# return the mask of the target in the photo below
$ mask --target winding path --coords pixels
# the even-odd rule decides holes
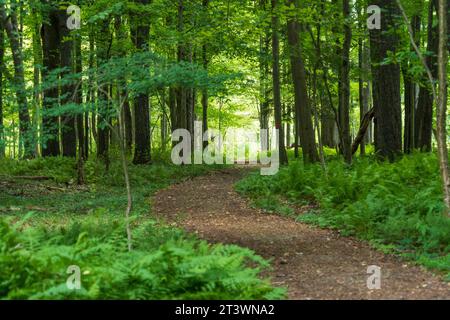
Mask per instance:
[[[288,287],[288,299],[450,299],[450,283],[444,283],[441,279],[430,272],[390,255],[386,255],[371,248],[363,242],[341,236],[336,232],[317,228],[296,222],[289,218],[265,214],[258,210],[250,207],[249,203],[234,191],[233,185],[248,172],[248,168],[233,168],[225,170],[212,172],[207,175],[177,184],[159,192],[153,199],[153,208],[156,215],[162,219],[196,234],[201,238],[214,243],[235,244],[252,249],[260,255],[272,261],[273,270],[269,274],[274,285]],[[371,290],[367,289],[367,268],[371,265],[381,266],[381,290]]]

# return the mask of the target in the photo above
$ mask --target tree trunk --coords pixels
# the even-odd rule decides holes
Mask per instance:
[[[60,9],[59,14],[59,26],[61,43],[60,58],[60,67],[68,69],[60,76],[64,77],[69,75],[73,72],[74,42],[69,30],[66,25],[66,22],[69,17],[67,14],[65,9]],[[77,150],[76,145],[77,141],[75,129],[75,115],[70,113],[64,114],[61,118],[62,149],[63,156],[68,157],[76,157]],[[68,84],[61,87],[61,93],[60,101],[62,105],[73,102],[73,96],[75,88],[73,84]]]
[[[375,110],[373,109],[366,113],[362,116],[360,128],[356,136],[352,145],[352,154],[354,155],[357,151],[359,146],[364,143],[364,139],[375,115]]]
[[[20,44],[20,38],[18,28],[17,16],[14,7],[9,17],[6,14],[5,4],[0,4],[0,17],[3,21],[3,24],[10,42],[14,67],[14,84],[16,88],[16,94],[19,111],[19,120],[20,140],[23,144],[23,158],[33,158],[35,149],[33,138],[33,134],[28,107],[24,70],[24,65],[22,48]]]
[[[209,101],[208,90],[206,87],[202,92],[202,101],[201,99],[202,107],[202,122],[203,134],[208,131],[208,109]],[[206,43],[204,43],[202,49],[202,57],[203,67],[207,72],[208,70],[208,48]],[[203,6],[206,14],[209,4],[209,0],[203,0]],[[208,144],[208,141],[204,141],[203,144],[203,148],[206,148]]]
[[[369,74],[370,70],[370,54],[365,40],[361,39],[359,43],[359,66],[360,70],[359,83],[359,92],[360,114],[360,128],[363,124],[364,116],[369,110],[370,90]],[[369,140],[371,125],[371,121],[360,144],[360,154],[365,156],[366,150],[366,144]]]
[[[338,111],[340,127],[342,131],[342,137],[341,145],[344,158],[347,164],[351,164],[352,160],[350,129],[350,50],[352,34],[349,18],[350,16],[350,9],[349,0],[343,0],[343,17],[345,21],[344,26],[344,41],[341,53],[341,64],[340,68],[339,105]]]
[[[39,144],[40,136],[39,132],[40,126],[39,124],[40,120],[40,107],[41,97],[39,88],[40,84],[40,70],[39,66],[42,66],[42,47],[40,34],[41,24],[39,23],[38,12],[34,9],[32,9],[33,25],[32,37],[33,59],[33,87],[34,91],[33,98],[33,106],[34,110],[32,118],[32,121],[35,145],[35,153],[37,157],[39,154]]]
[[[434,100],[431,85],[425,76],[424,78],[426,85],[420,89],[418,101],[418,106],[415,118],[415,148],[425,152],[430,152],[432,148],[432,125]],[[427,51],[434,53],[431,55],[427,55],[425,59],[427,65],[431,71],[433,79],[437,79],[437,63],[438,39],[438,33],[437,26],[433,26],[433,15],[435,8],[437,11],[437,0],[432,0],[429,5],[427,38],[428,37]]]
[[[3,71],[4,65],[5,43],[5,36],[3,24],[1,18],[0,20],[0,158],[6,157],[5,156],[6,137],[4,133],[3,108]]]
[[[133,162],[135,164],[147,164],[151,162],[151,143],[150,120],[150,116],[149,95],[146,93],[141,93],[135,98],[134,105],[135,110],[134,114],[135,124],[135,148]],[[138,50],[147,50],[150,29],[149,25],[145,25],[140,24],[136,26],[135,30],[133,30],[134,34],[135,46]],[[135,1],[143,5],[148,5],[151,0],[137,0]]]
[[[108,124],[110,120],[109,117],[109,102],[107,93],[110,86],[104,87],[98,89],[97,96],[97,115],[98,113],[97,122],[97,157],[104,161],[107,171],[109,168],[109,131]],[[97,43],[97,65],[99,66],[104,63],[109,59],[109,44],[110,38],[109,21],[106,20],[100,23],[100,30],[98,31],[96,45]]]
[[[404,87],[404,102],[405,106],[404,127],[404,152],[407,154],[411,153],[415,146],[414,139],[415,117],[416,109],[415,111],[416,101],[416,83],[412,79],[408,72],[411,65],[411,61],[407,61],[402,69],[403,73]],[[420,43],[419,39],[420,33],[420,16],[413,16],[411,23],[411,28],[413,31],[413,37],[416,43]],[[411,45],[410,51],[414,52],[413,46]]]
[[[58,13],[55,7],[50,7],[48,10],[44,12],[44,20],[41,30],[41,34],[43,50],[43,58],[42,81],[46,82],[50,74],[59,67],[60,56],[59,53],[60,42]],[[42,129],[42,138],[42,156],[46,157],[51,156],[56,156],[60,155],[59,135],[59,117],[51,114],[58,102],[59,91],[57,85],[53,85],[44,91],[43,96]]]
[[[395,53],[398,45],[398,36],[388,30],[395,30],[397,26],[395,19],[400,14],[395,2],[388,0],[371,0],[369,4],[378,6],[383,9],[383,18],[381,21],[381,29],[376,29],[370,30],[371,57],[372,63],[373,85],[373,101],[375,110],[376,126],[376,141],[375,145],[377,154],[381,158],[387,158],[392,161],[402,152],[402,131],[400,85],[400,69],[398,64],[392,62],[388,64],[381,64],[388,56],[389,52]]]
[[[442,179],[444,195],[444,199],[446,207],[446,214],[450,216],[450,183],[448,157],[447,136],[447,128],[446,124],[447,116],[447,76],[448,54],[448,40],[447,25],[448,13],[446,4],[446,0],[439,0],[438,6],[439,28],[438,64],[439,93],[437,105],[437,130],[438,152],[440,168]]]
[[[275,127],[278,131],[278,138],[279,160],[281,165],[284,165],[288,163],[287,155],[285,145],[284,130],[282,118],[281,90],[280,79],[279,44],[279,20],[277,11],[278,9],[277,0],[272,0],[272,38],[273,70],[272,74],[273,80],[274,111],[275,119]]]
[[[85,119],[88,119],[88,111],[84,114],[76,115],[77,119],[76,123],[77,127],[77,133],[79,146],[78,149],[81,154],[81,160],[86,160],[88,156],[88,146],[86,143],[85,134],[89,131],[84,128],[89,126],[87,122],[83,123]],[[74,39],[75,66],[74,70],[77,75],[80,75],[82,72],[82,39],[80,34],[77,34],[75,40]],[[79,105],[83,105],[83,82],[78,87],[75,96],[75,103]],[[78,80],[82,82],[82,79]]]
[[[300,25],[297,18],[289,18],[287,28],[291,65],[292,78],[294,85],[295,105],[296,117],[297,121],[296,128],[296,133],[300,138],[300,142],[303,150],[304,162],[317,162],[319,159],[315,139],[314,129],[313,129],[311,108],[309,98],[307,92],[306,77],[306,73],[301,51],[299,34],[300,32]],[[298,8],[298,0],[288,0],[289,5],[295,4]]]
[[[187,100],[187,89],[181,86],[177,88],[177,113],[177,127],[174,129],[188,129],[187,122],[187,107],[188,109]],[[177,29],[182,37],[178,44],[178,51],[177,53],[179,62],[186,61],[187,57],[186,52],[186,46],[183,33],[184,31],[184,0],[178,0],[178,20]]]
[[[117,86],[117,90],[119,98],[119,103],[123,102],[122,103],[122,114],[123,124],[124,130],[123,135],[125,150],[127,154],[131,154],[132,150],[133,142],[133,134],[132,117],[128,95],[126,88],[126,79],[118,79]],[[122,17],[118,14],[115,18],[115,26],[116,36],[117,40],[121,43],[126,43],[128,36],[125,28],[123,24]],[[127,53],[125,48],[119,50],[118,55],[120,57],[124,57]]]
[[[86,142],[85,143],[87,149],[86,154],[88,156],[88,151],[93,149],[92,146],[92,141],[90,133],[89,128],[90,127],[92,136],[96,142],[97,140],[96,126],[95,119],[95,112],[91,112],[91,121],[89,121],[89,112],[87,112],[85,116],[85,122],[86,124],[90,123],[90,126],[87,125],[85,127],[85,138]],[[94,35],[91,29],[89,32],[89,50],[88,67],[89,71],[94,69],[94,57],[95,53],[94,42]],[[94,81],[92,72],[89,72],[88,81],[88,88],[87,103],[91,104],[91,110],[95,102],[95,98]]]

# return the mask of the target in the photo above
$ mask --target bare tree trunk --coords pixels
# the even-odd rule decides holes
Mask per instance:
[[[342,131],[342,137],[341,145],[344,158],[347,164],[351,164],[352,160],[350,129],[350,50],[352,34],[350,23],[348,20],[350,16],[350,0],[343,0],[343,18],[345,19],[344,28],[344,42],[342,47],[340,73],[339,107],[338,114],[340,127]]]
[[[60,67],[68,69],[61,75],[63,77],[69,75],[73,72],[74,52],[74,41],[66,24],[67,19],[69,17],[64,9],[59,9],[59,29],[61,42],[60,57]],[[77,140],[75,126],[75,115],[69,113],[61,116],[62,148],[62,152],[63,156],[75,158],[77,153]],[[72,102],[72,95],[74,88],[73,84],[69,84],[61,86],[60,99],[62,105],[67,104]]]
[[[273,79],[274,110],[275,116],[275,127],[278,131],[279,141],[278,150],[279,148],[279,156],[280,164],[284,165],[288,163],[287,155],[285,145],[284,134],[284,130],[282,120],[281,90],[280,77],[279,47],[279,34],[278,36],[279,28],[279,20],[277,11],[278,7],[277,0],[272,0],[272,42],[273,66],[273,71],[272,75]]]
[[[270,35],[266,30],[260,35],[259,44],[259,64],[260,72],[259,76],[260,88],[259,121],[261,130],[269,130],[269,122],[270,108],[269,97],[270,91],[268,82],[269,76],[269,57]],[[259,3],[260,10],[265,11],[266,9],[266,0],[260,0]],[[266,141],[261,141],[261,145],[269,146],[269,135],[266,135]]]
[[[439,39],[438,64],[439,94],[437,104],[437,131],[438,151],[441,174],[443,183],[444,199],[446,207],[446,214],[450,216],[450,183],[448,157],[447,136],[447,128],[446,124],[447,116],[447,75],[448,53],[447,47],[448,43],[447,28],[447,7],[446,0],[439,0],[438,8],[439,24]]]
[[[404,84],[404,103],[405,107],[404,124],[404,153],[409,154],[415,147],[414,133],[415,129],[415,111],[417,87],[411,76],[408,71],[411,65],[411,61],[406,61],[402,67]],[[416,43],[421,43],[419,42],[420,30],[420,15],[412,17],[411,27],[413,32],[413,36]],[[413,52],[414,50],[412,44],[410,51]]]
[[[4,35],[5,35],[3,26],[2,19],[0,19],[0,158],[6,157],[5,156],[6,137],[4,134],[3,108],[3,73],[4,63],[5,43],[5,39]]]
[[[148,93],[141,93],[135,98],[134,105],[135,111],[134,115],[135,125],[135,148],[133,162],[135,164],[147,164],[151,163],[151,142],[150,119],[150,101]],[[147,23],[141,23],[137,22],[137,26],[133,29],[135,46],[139,50],[148,50],[148,44],[150,28]],[[151,0],[138,0],[134,1],[147,6]]]
[[[202,134],[203,134],[208,131],[208,111],[209,101],[208,90],[206,87],[202,92],[202,96],[201,100],[202,106],[202,126],[203,130]],[[204,43],[202,49],[202,57],[203,67],[207,72],[208,68],[208,48],[206,43]],[[209,4],[209,0],[203,0],[203,9],[207,12]],[[206,148],[208,144],[208,141],[204,141],[203,144],[203,148]]]
[[[414,126],[415,132],[414,136],[415,148],[425,152],[430,152],[432,148],[432,134],[433,112],[433,105],[435,101],[433,95],[434,80],[433,83],[428,83],[427,86],[420,88],[417,111],[415,115],[415,122]],[[433,79],[436,79],[438,70],[437,63],[438,39],[438,27],[434,25],[434,13],[437,8],[437,0],[431,0],[429,4],[428,16],[427,45],[427,51],[431,53],[425,57],[426,64],[431,72]]]
[[[98,117],[96,123],[97,128],[96,132],[97,152],[97,157],[104,162],[106,171],[108,171],[110,162],[109,153],[109,138],[110,134],[108,124],[110,120],[109,117],[109,111],[110,105],[105,90],[98,90],[97,95],[97,111]],[[104,63],[109,59],[109,48],[110,36],[109,21],[105,20],[105,21],[100,22],[100,28],[96,37],[97,41],[96,45],[97,55],[97,67]]]
[[[39,132],[40,126],[40,101],[41,96],[39,90],[40,80],[40,68],[38,67],[42,65],[42,47],[40,33],[41,24],[38,21],[38,14],[36,10],[32,8],[33,26],[32,37],[33,59],[33,87],[34,91],[33,98],[33,104],[34,110],[32,118],[33,131],[35,144],[35,152],[36,156],[39,156],[39,140],[40,136]]]
[[[3,25],[9,38],[13,59],[14,69],[14,81],[16,88],[16,94],[19,111],[19,119],[20,139],[23,143],[24,152],[23,157],[26,158],[32,158],[34,155],[34,145],[32,127],[31,127],[26,90],[24,69],[23,54],[22,49],[20,44],[20,40],[18,28],[17,16],[14,7],[9,16],[6,15],[5,3],[0,4],[0,17],[3,21]]]
[[[288,19],[287,30],[291,64],[292,77],[294,84],[295,106],[297,122],[296,127],[296,135],[300,135],[300,140],[303,150],[304,162],[317,162],[319,159],[316,146],[314,130],[312,122],[312,116],[310,102],[307,92],[306,77],[306,73],[301,51],[299,34],[300,32],[300,25],[298,20],[295,16]],[[298,0],[289,0],[287,4],[298,6]]]
[[[402,139],[402,118],[400,88],[400,68],[398,64],[394,62],[387,64],[381,64],[388,56],[389,52],[395,53],[399,42],[398,36],[393,33],[388,33],[388,30],[396,29],[398,10],[395,4],[390,0],[370,0],[370,5],[377,5],[384,9],[383,18],[381,21],[381,29],[376,29],[370,30],[370,38],[373,84],[373,99],[375,111],[376,123],[376,144],[375,146],[377,154],[380,158],[388,158],[391,162],[401,153],[403,148]]]
[[[43,96],[42,128],[41,132],[42,148],[42,154],[44,157],[51,156],[57,156],[60,154],[59,137],[59,117],[51,114],[51,111],[57,103],[58,99],[59,91],[57,86],[52,86],[44,91]],[[43,50],[43,59],[42,80],[45,81],[52,71],[58,68],[60,63],[60,59],[59,50],[60,42],[58,18],[58,14],[55,7],[51,7],[46,12],[44,21],[41,30],[41,34]]]

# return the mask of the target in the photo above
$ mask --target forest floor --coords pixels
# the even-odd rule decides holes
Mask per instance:
[[[247,199],[242,198],[234,189],[234,184],[251,169],[242,167],[216,171],[172,186],[157,193],[153,199],[153,210],[158,217],[174,225],[196,234],[201,238],[214,243],[234,244],[250,248],[263,257],[272,261],[272,270],[267,274],[271,277],[273,285],[288,287],[288,299],[450,299],[450,283],[445,283],[439,276],[392,255],[385,254],[372,248],[367,243],[351,238],[341,236],[337,231],[325,230],[297,222],[291,218],[268,214],[252,207]],[[372,265],[381,266],[381,290],[371,290],[367,289],[367,268]]]

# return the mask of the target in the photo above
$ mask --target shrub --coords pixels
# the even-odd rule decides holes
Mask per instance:
[[[235,185],[238,191],[251,197],[259,204],[265,204],[258,199],[271,195],[286,197],[292,203],[300,203],[306,200],[318,203],[320,211],[300,216],[298,220],[338,229],[345,235],[353,235],[381,246],[387,245],[394,246],[398,252],[413,256],[420,261],[438,259],[449,262],[442,258],[450,255],[450,220],[442,214],[444,206],[442,198],[441,183],[436,155],[416,154],[411,156],[405,156],[394,164],[381,162],[368,158],[357,158],[351,167],[346,166],[340,159],[328,161],[326,174],[319,164],[305,165],[299,161],[294,161],[288,166],[281,169],[278,175],[271,177],[262,177],[254,173]],[[450,273],[450,264],[439,263],[439,268]]]
[[[154,222],[140,226],[134,231],[135,250],[128,253],[123,225],[117,221],[100,220],[96,218],[73,224],[69,227],[63,227],[51,229],[37,228],[28,228],[19,232],[20,225],[12,225],[0,219],[0,299],[275,299],[284,297],[284,290],[272,287],[267,279],[261,279],[260,272],[269,266],[267,261],[256,255],[252,251],[235,246],[211,245],[195,239],[185,237],[181,231],[166,227],[156,226]],[[72,265],[79,266],[82,273],[80,290],[69,290],[66,285],[67,268]]]

